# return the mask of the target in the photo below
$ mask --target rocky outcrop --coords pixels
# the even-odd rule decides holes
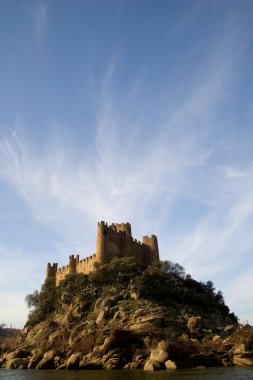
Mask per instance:
[[[128,296],[123,292],[119,294],[98,299],[87,313],[82,312],[80,306],[74,304],[69,307],[63,307],[61,311],[48,321],[43,321],[32,328],[23,330],[14,349],[2,349],[0,361],[0,367],[9,369],[24,368],[41,370],[46,369],[64,369],[68,370],[85,369],[115,369],[119,368],[132,369],[142,368],[146,371],[169,370],[174,370],[178,368],[203,366],[216,364],[243,366],[252,366],[252,348],[253,337],[247,339],[248,344],[243,344],[244,339],[234,338],[238,332],[234,332],[236,326],[226,319],[222,320],[222,316],[217,317],[217,324],[214,319],[201,316],[192,310],[184,311],[169,306],[164,307],[150,300],[135,298]],[[250,337],[252,332],[247,330]]]
[[[243,367],[241,366],[248,367],[253,367],[253,346],[246,343],[241,343],[234,348],[232,352],[233,352],[233,356],[232,361],[233,365]]]
[[[52,351],[45,352],[42,359],[39,362],[35,368],[38,369],[54,369],[55,367],[55,355],[54,351],[50,350]]]

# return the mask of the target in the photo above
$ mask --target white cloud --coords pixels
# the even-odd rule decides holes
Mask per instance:
[[[55,256],[67,255],[66,246],[86,247],[88,256],[94,243],[90,238],[96,222],[100,220],[133,222],[133,230],[141,233],[158,232],[162,258],[172,259],[187,267],[187,271],[198,277],[208,280],[234,271],[236,266],[253,246],[253,240],[249,232],[253,216],[252,189],[252,167],[236,168],[220,161],[218,166],[212,160],[212,154],[217,148],[210,139],[210,134],[216,123],[212,113],[225,94],[230,75],[244,47],[236,50],[222,38],[209,64],[205,62],[192,76],[198,81],[187,89],[187,94],[173,103],[174,108],[159,110],[159,104],[167,104],[170,97],[169,89],[153,100],[154,109],[147,110],[144,104],[146,97],[141,92],[140,78],[121,101],[112,97],[113,78],[117,70],[117,59],[113,59],[101,83],[101,93],[97,95],[100,108],[96,110],[98,116],[93,145],[88,147],[81,140],[82,156],[75,157],[75,148],[56,135],[42,153],[35,142],[30,143],[15,130],[0,141],[0,179],[8,183],[25,201],[34,218],[60,232],[64,243],[55,247],[58,251]],[[171,206],[182,199],[193,200],[206,208],[206,212],[187,231],[174,239],[167,224],[171,210]],[[47,3],[41,2],[36,14],[36,35],[39,43],[47,19],[48,9]],[[135,100],[139,107],[139,119],[132,125],[126,125],[125,120],[130,120],[122,104],[133,104]],[[149,128],[152,121],[156,122],[156,128]],[[237,293],[238,281],[234,286],[235,298]],[[238,296],[244,292],[242,287]],[[145,123],[149,126],[146,132]]]
[[[44,0],[37,0],[30,3],[28,7],[26,4],[26,6],[33,19],[34,23],[34,30],[37,42],[37,43],[40,47],[42,36],[46,26],[48,18],[48,14],[49,6],[48,2]]]

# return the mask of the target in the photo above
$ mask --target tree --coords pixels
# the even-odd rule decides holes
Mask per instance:
[[[57,290],[54,284],[48,282],[44,282],[46,283],[42,285],[40,292],[36,290],[35,292],[26,296],[25,300],[29,309],[31,309],[29,313],[28,320],[26,325],[32,326],[44,320],[51,314],[56,310],[57,304]]]

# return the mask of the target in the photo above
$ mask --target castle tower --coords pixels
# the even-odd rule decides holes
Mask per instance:
[[[119,232],[125,232],[126,235],[131,237],[132,236],[131,227],[130,223],[117,223],[116,226],[116,231]]]
[[[69,258],[69,274],[71,275],[76,274],[77,270],[77,265],[79,262],[79,255],[77,255],[75,259],[74,255],[70,255]]]
[[[143,244],[132,237],[131,227],[130,223],[116,223],[109,225],[103,221],[98,223],[97,230],[96,251],[93,255],[79,261],[79,255],[76,256],[72,255],[69,256],[69,264],[58,269],[58,263],[51,264],[48,262],[46,274],[46,282],[54,284],[58,286],[61,281],[65,279],[67,275],[73,275],[77,273],[82,273],[87,274],[95,270],[95,263],[101,264],[108,263],[115,258],[133,257],[136,263],[137,264],[146,267],[151,264],[159,261],[159,252],[157,238],[155,235],[147,236],[143,236]]]
[[[150,256],[148,260],[147,259],[148,263],[146,264],[150,264],[154,262],[158,262],[159,260],[159,251],[157,237],[156,235],[151,235],[151,237],[145,236],[143,236],[143,244],[144,244],[149,247],[150,251]]]
[[[106,231],[105,230],[106,226],[104,221],[99,222],[97,228],[97,232],[96,251],[96,255],[97,261],[98,263],[102,263],[104,262],[105,246],[105,235]]]
[[[58,269],[58,265],[57,263],[53,263],[51,266],[51,263],[48,263],[47,266],[46,274],[45,283],[49,283],[56,284],[56,274]]]

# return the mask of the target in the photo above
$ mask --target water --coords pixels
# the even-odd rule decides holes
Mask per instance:
[[[103,371],[47,371],[25,370],[8,370],[0,369],[0,380],[201,380],[253,380],[253,368],[235,368],[212,368],[200,370],[195,369],[191,370],[162,371],[151,373],[146,373],[142,371],[130,371],[126,370],[110,371],[103,370]]]

